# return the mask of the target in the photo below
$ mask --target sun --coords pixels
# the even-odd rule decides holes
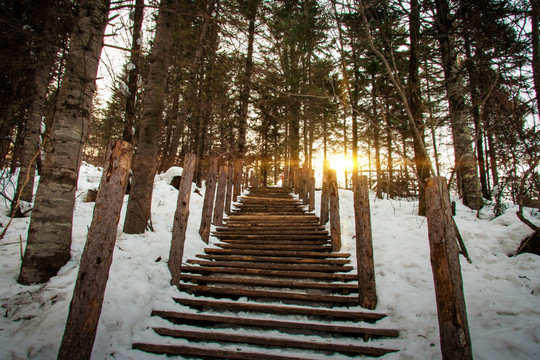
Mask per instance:
[[[331,169],[335,169],[338,174],[347,172],[348,173],[352,171],[353,167],[353,162],[351,157],[347,157],[347,158],[342,154],[330,154],[332,155],[328,156],[329,165]]]

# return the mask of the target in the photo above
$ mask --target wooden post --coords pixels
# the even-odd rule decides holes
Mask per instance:
[[[377,302],[375,275],[374,267],[371,223],[368,184],[367,176],[361,176],[357,175],[353,177],[354,204],[355,218],[357,264],[358,273],[359,297],[361,306],[368,309],[375,309]]]
[[[309,202],[308,207],[308,211],[312,212],[315,208],[315,173],[313,169],[310,169],[309,172],[308,192]]]
[[[215,204],[213,216],[213,224],[216,226],[222,226],[223,222],[223,214],[225,197],[226,193],[227,183],[227,166],[221,166],[219,172],[218,184]]]
[[[320,215],[320,221],[321,225],[325,225],[329,219],[329,191],[328,176],[328,172],[329,168],[328,161],[324,161],[323,166],[323,176],[321,196]]]
[[[209,239],[211,226],[212,214],[214,206],[215,195],[217,175],[217,158],[212,156],[209,161],[209,168],[205,186],[205,194],[203,202],[203,206],[200,226],[199,231],[201,238],[205,243],[209,244]]]
[[[330,226],[331,234],[332,252],[338,252],[341,248],[341,236],[340,225],[339,202],[339,196],[338,191],[336,169],[329,169],[328,172],[329,192],[330,214]]]
[[[229,215],[231,212],[232,198],[233,194],[234,182],[234,169],[233,167],[230,163],[227,167],[227,187],[225,201],[225,214]]]
[[[233,198],[233,202],[236,202],[242,191],[242,165],[243,159],[239,158],[234,161],[234,185]]]
[[[298,167],[293,167],[292,172],[292,181],[294,192],[295,194],[299,194],[299,171]]]
[[[308,205],[309,203],[309,190],[308,186],[309,180],[309,170],[305,164],[304,165],[301,169],[300,188],[301,188],[300,192],[300,196],[302,200],[303,205]]]
[[[285,165],[284,169],[284,173],[283,178],[282,187],[290,188],[289,179],[289,169],[288,165]]]
[[[192,185],[196,164],[196,155],[192,153],[187,153],[184,158],[183,171],[180,183],[176,209],[174,219],[170,252],[169,257],[168,266],[172,276],[171,285],[178,285],[181,273],[181,266],[184,249],[185,236],[187,228],[187,224],[189,215],[189,207]]]
[[[57,359],[90,359],[102,306],[105,291],[113,256],[119,219],[128,180],[133,151],[133,146],[128,142],[116,140],[108,147],[107,160],[101,180],[94,209],[92,222],[89,230],[85,247],[81,257],[80,266],[74,290],[64,334]]]
[[[459,258],[456,229],[451,213],[450,201],[446,184],[445,177],[433,177],[426,179],[426,197],[428,229],[432,270],[434,278],[439,325],[442,359],[463,360],[472,358],[471,340],[468,325]]]

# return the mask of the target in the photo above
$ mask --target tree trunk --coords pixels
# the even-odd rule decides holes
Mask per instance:
[[[95,338],[110,268],[112,263],[118,225],[123,201],[127,186],[133,151],[132,145],[128,142],[117,140],[108,148],[107,162],[105,166],[96,200],[93,216],[84,250],[81,257],[79,272],[77,278],[64,334],[58,356],[58,360],[77,359],[90,359]]]
[[[31,103],[24,131],[24,145],[21,156],[20,171],[17,182],[17,188],[15,194],[20,194],[20,201],[31,202],[34,188],[34,181],[36,166],[36,155],[40,149],[41,137],[41,129],[42,119],[47,92],[52,70],[54,65],[56,50],[56,44],[52,41],[51,37],[54,33],[53,27],[57,26],[58,16],[57,1],[51,0],[47,0],[43,6],[43,11],[47,13],[44,28],[44,35],[39,41],[37,56],[37,64],[33,79],[33,87],[31,91]],[[23,187],[26,180],[27,174],[29,175],[27,184]],[[11,207],[16,204],[16,197],[14,197],[14,202]]]
[[[537,107],[537,113],[540,117],[540,34],[540,0],[530,0],[532,8],[531,14],[532,26],[532,43],[533,53],[532,62],[534,85],[536,95]]]
[[[170,52],[176,21],[176,14],[178,7],[178,0],[162,0],[159,7],[159,12],[156,23],[156,33],[150,59],[150,69],[144,101],[144,108],[140,126],[140,132],[138,136],[138,143],[133,162],[133,171],[131,187],[124,227],[124,232],[130,234],[137,234],[144,233],[148,226],[151,218],[151,207],[154,179],[158,164],[157,157],[159,149],[158,143],[161,127],[163,110],[168,74],[168,69],[170,58]]]
[[[354,191],[354,204],[355,218],[357,263],[358,273],[359,297],[361,306],[368,309],[375,309],[377,302],[376,288],[373,255],[372,234],[370,212],[368,179],[367,176],[356,176],[353,181]]]
[[[458,250],[456,228],[451,212],[450,201],[444,177],[427,178],[426,187],[428,231],[430,246],[431,262],[434,280],[438,314],[442,356],[442,360],[472,359],[471,341],[468,327]]]
[[[205,193],[202,212],[200,228],[199,233],[203,241],[208,244],[209,240],[210,232],[210,227],[212,218],[212,214],[214,206],[215,195],[217,174],[217,157],[210,157],[208,166],[208,170],[206,182],[205,187]]]
[[[251,0],[246,4],[249,21],[248,34],[248,47],[246,56],[245,71],[242,80],[242,87],[240,93],[239,123],[238,140],[238,156],[243,159],[245,151],[246,137],[248,113],[248,108],[250,100],[251,84],[251,80],[253,69],[253,54],[255,30],[255,21],[260,0]]]
[[[411,0],[411,10],[409,18],[410,40],[411,44],[409,58],[409,105],[417,127],[420,139],[413,135],[414,159],[419,189],[419,196],[418,215],[425,216],[426,210],[426,205],[425,192],[423,188],[425,180],[430,176],[429,161],[426,157],[425,153],[422,149],[422,145],[420,141],[424,142],[425,128],[422,111],[421,96],[421,89],[419,75],[419,52],[420,12],[418,0]]]
[[[71,39],[63,80],[57,100],[55,121],[49,135],[47,150],[28,233],[27,245],[18,280],[20,284],[45,283],[70,259],[73,211],[79,170],[84,142],[90,117],[95,86],[96,75],[103,43],[103,36],[108,18],[109,0],[81,0],[74,32],[79,35]]]
[[[133,130],[135,123],[136,116],[135,112],[138,88],[137,83],[140,72],[140,52],[141,48],[140,41],[144,16],[144,0],[135,0],[133,27],[130,61],[132,65],[128,72],[128,90],[129,94],[126,99],[126,103],[125,124],[123,132],[123,140],[133,143]]]
[[[192,153],[187,153],[184,159],[182,177],[180,183],[177,201],[177,206],[174,217],[171,245],[169,255],[168,266],[172,276],[171,285],[178,285],[180,280],[182,259],[183,258],[185,238],[189,214],[189,206],[191,194],[192,183],[196,165],[196,155]]]
[[[436,23],[439,33],[439,37],[440,49],[442,57],[442,64],[445,76],[445,85],[447,93],[449,106],[450,121],[454,143],[456,173],[458,181],[458,187],[463,197],[464,204],[472,209],[477,210],[483,207],[483,200],[481,192],[476,163],[476,159],[472,149],[472,141],[466,114],[465,109],[464,90],[461,85],[461,79],[459,73],[455,44],[453,38],[455,33],[447,0],[436,0],[437,14],[437,19]]]

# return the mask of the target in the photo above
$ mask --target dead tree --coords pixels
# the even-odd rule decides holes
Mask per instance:
[[[189,153],[185,155],[183,167],[183,171],[179,189],[176,212],[175,213],[172,233],[172,237],[168,265],[170,271],[172,276],[171,285],[176,285],[179,283],[181,271],[181,264],[183,256],[185,237],[189,215],[189,206],[191,193],[192,183],[196,165],[196,155],[192,153]]]
[[[353,180],[356,241],[356,246],[359,293],[360,305],[365,308],[370,309],[375,309],[377,302],[375,275],[373,256],[372,234],[370,212],[368,179],[367,176],[359,176],[357,174]]]
[[[117,229],[124,196],[127,186],[133,151],[133,146],[128,142],[117,140],[108,148],[107,164],[105,165],[94,209],[93,217],[88,234],[86,244],[81,258],[79,271],[75,286],[65,330],[58,356],[58,360],[71,359],[90,359],[94,342],[113,255],[116,239]]]
[[[472,359],[471,341],[468,326],[467,317],[459,259],[459,251],[457,241],[456,227],[452,217],[451,206],[445,179],[441,177],[431,177],[426,180],[426,197],[428,229],[432,270],[434,278],[441,345],[442,359],[454,360],[459,359]]]

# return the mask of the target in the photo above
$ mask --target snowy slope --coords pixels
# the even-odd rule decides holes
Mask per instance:
[[[540,257],[528,254],[509,257],[529,231],[515,216],[515,208],[509,208],[504,215],[491,221],[489,208],[483,210],[479,217],[465,207],[459,205],[456,220],[473,262],[461,261],[469,321],[475,359],[540,359]],[[425,219],[414,215],[416,202],[405,200],[376,200],[371,196],[374,254],[379,305],[376,310],[390,315],[379,324],[401,330],[401,338],[385,341],[386,345],[400,349],[399,353],[386,355],[385,359],[440,359],[438,326]],[[132,342],[155,336],[149,328],[151,308],[165,309],[174,306],[172,296],[178,292],[171,286],[167,263],[177,192],[168,182],[173,174],[182,171],[177,168],[166,174],[156,176],[153,199],[153,224],[155,231],[139,235],[126,235],[121,232],[121,219],[115,251],[92,359],[120,359],[141,360],[166,358],[131,350]],[[81,170],[73,231],[72,260],[46,285],[24,286],[16,284],[20,263],[20,240],[24,247],[29,219],[15,219],[0,246],[0,359],[55,359],[62,337],[79,261],[94,205],[82,202],[86,189],[98,187],[100,170],[85,164]],[[191,200],[189,224],[184,259],[191,258],[205,247],[198,234],[203,197],[193,192]],[[351,191],[340,190],[340,201],[343,250],[354,252],[354,217]],[[3,201],[0,222],[4,225],[8,222],[6,205]],[[540,213],[528,211],[529,218],[540,224]]]

